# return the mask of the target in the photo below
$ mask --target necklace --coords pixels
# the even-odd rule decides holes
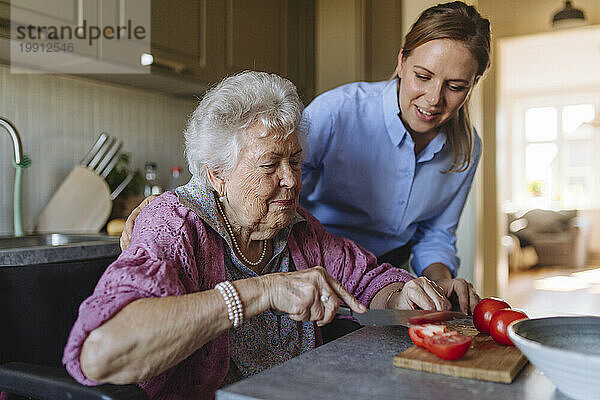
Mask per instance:
[[[254,262],[250,261],[243,253],[241,250],[233,232],[233,230],[221,206],[219,199],[216,199],[217,208],[225,223],[227,230],[232,242],[234,248],[241,259],[245,264],[253,266],[257,266],[261,264],[266,256],[267,246],[267,239],[263,240],[263,246],[261,254],[258,260]]]

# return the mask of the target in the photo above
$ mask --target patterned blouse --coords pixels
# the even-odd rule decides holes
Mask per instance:
[[[245,322],[239,328],[232,328],[230,333],[231,357],[231,366],[223,386],[260,372],[294,357],[315,347],[315,329],[313,323],[294,321],[286,315],[279,317],[268,310]],[[193,179],[189,184],[179,187],[176,191],[180,202],[191,209],[222,238],[227,250],[224,258],[227,280],[233,281],[259,276],[253,270],[241,262],[233,250],[231,239],[218,216],[214,191],[195,183]],[[287,245],[288,237],[294,225],[306,221],[303,217],[296,213],[289,225],[279,231],[273,239],[273,256],[263,270],[260,275],[278,272],[287,272],[295,270]]]

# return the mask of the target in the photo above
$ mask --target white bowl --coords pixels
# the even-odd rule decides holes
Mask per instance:
[[[508,334],[513,342],[535,366],[545,374],[560,391],[576,400],[600,400],[600,317],[551,317],[518,321],[508,326]]]

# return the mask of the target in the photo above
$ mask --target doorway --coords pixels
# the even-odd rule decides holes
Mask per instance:
[[[502,241],[510,263],[508,284],[500,291],[514,306],[526,308],[542,315],[546,311],[600,314],[600,241],[592,239],[600,237],[600,147],[600,32],[600,25],[581,28],[500,39],[498,45],[497,169],[506,173],[498,174],[498,203],[502,208],[506,235]]]

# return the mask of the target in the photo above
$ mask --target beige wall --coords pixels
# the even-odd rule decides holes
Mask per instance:
[[[478,0],[478,7],[480,12],[490,18],[492,25],[493,36],[496,38],[525,35],[547,31],[551,30],[551,23],[553,15],[558,11],[564,7],[564,1],[554,0]],[[573,6],[584,11],[586,17],[591,25],[600,24],[600,1],[596,0],[573,0]]]
[[[183,142],[181,133],[188,115],[193,109],[196,100],[175,98],[148,91],[101,83],[80,78],[43,74],[11,74],[7,66],[0,66],[0,115],[12,121],[20,133],[24,151],[32,160],[32,166],[23,172],[22,205],[24,230],[31,230],[37,216],[68,173],[81,159],[103,130],[123,141],[123,151],[132,153],[134,165],[142,169],[145,161],[156,161],[161,181],[167,184],[171,166],[180,165],[187,171],[183,156]],[[0,235],[13,233],[12,202],[14,171],[12,166],[13,152],[9,136],[0,131]]]
[[[361,6],[361,0],[316,0],[316,36],[315,51],[316,71],[315,75],[316,85],[316,95],[342,84],[360,80],[364,73],[361,60],[365,56],[360,45],[363,41],[364,27],[362,23]]]
[[[375,81],[387,79],[394,70],[402,36],[401,31],[401,0],[316,0],[316,42],[315,46],[316,76],[316,95],[343,84],[358,81]]]

